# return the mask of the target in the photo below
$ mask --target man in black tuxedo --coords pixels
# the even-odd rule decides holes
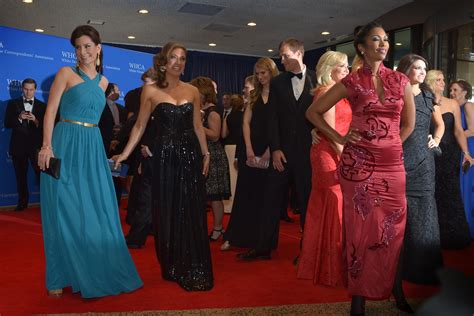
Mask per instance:
[[[259,240],[255,249],[252,249],[245,253],[238,254],[239,259],[249,261],[259,259],[270,259],[272,241],[278,239],[280,211],[284,197],[288,195],[289,183],[293,183],[301,214],[301,222],[303,228],[307,204],[311,190],[311,173],[310,150],[312,142],[311,131],[313,127],[305,118],[305,113],[313,99],[312,92],[316,78],[315,72],[308,69],[303,63],[304,47],[302,42],[296,39],[290,38],[280,43],[279,50],[281,61],[286,71],[272,79],[270,86],[268,105],[268,129],[272,161],[265,191],[264,205],[261,214]]]
[[[46,106],[43,102],[35,99],[35,94],[37,85],[34,79],[28,78],[22,81],[23,96],[9,101],[5,113],[5,127],[12,129],[9,151],[12,158],[17,183],[18,201],[15,211],[21,211],[28,207],[29,192],[27,182],[28,162],[29,160],[38,177],[40,172],[36,164],[36,152],[42,145],[43,122]]]
[[[120,91],[118,85],[114,83],[109,83],[106,89],[105,93],[106,99],[106,103],[98,125],[101,132],[102,137],[105,149],[107,156],[110,156],[111,144],[116,137],[121,127],[125,122],[127,118],[126,109],[114,102],[119,99]]]

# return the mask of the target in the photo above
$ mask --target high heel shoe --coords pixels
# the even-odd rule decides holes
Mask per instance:
[[[48,292],[47,290],[48,296],[56,298],[58,298],[62,297],[63,293],[63,289],[56,289],[52,290],[48,290]]]
[[[231,249],[231,245],[229,241],[225,241],[221,246],[221,251],[227,251]]]
[[[365,297],[361,296],[352,296],[350,314],[350,316],[364,316],[365,314]]]
[[[399,310],[409,314],[414,314],[414,310],[412,308],[406,300],[407,299],[404,298],[400,299],[396,299],[396,308]]]
[[[209,237],[209,240],[212,241],[216,241],[224,234],[225,230],[222,228],[220,229],[213,229]]]

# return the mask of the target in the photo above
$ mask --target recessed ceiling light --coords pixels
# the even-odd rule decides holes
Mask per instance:
[[[215,47],[217,45],[214,43],[209,43],[208,45],[212,47]]]
[[[105,21],[103,20],[95,20],[91,19],[87,21],[87,24],[96,25],[104,25],[105,23]]]
[[[396,46],[402,46],[402,43],[400,42],[395,43]]]
[[[136,37],[131,35],[127,37],[129,38],[127,39],[135,39]]]
[[[40,33],[44,32],[44,30],[39,28],[35,29],[36,32],[40,32]]]
[[[148,14],[149,12],[149,11],[145,9],[142,9],[138,10],[138,13],[143,14]]]
[[[251,27],[258,25],[254,22],[250,22],[246,24],[249,26],[253,26]]]
[[[330,32],[326,31],[321,32],[322,35],[330,35]]]
[[[275,50],[271,49],[266,50],[269,52],[273,52]]]
[[[22,0],[23,3],[29,3],[27,4],[33,3],[33,0]]]

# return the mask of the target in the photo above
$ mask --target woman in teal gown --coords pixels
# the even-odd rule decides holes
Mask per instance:
[[[50,296],[61,296],[64,287],[72,286],[72,292],[81,292],[81,296],[85,298],[99,297],[133,291],[143,285],[126,245],[121,226],[111,174],[99,129],[97,125],[105,104],[104,90],[108,83],[106,78],[100,74],[102,57],[99,33],[91,26],[79,26],[72,33],[71,42],[75,48],[78,61],[78,67],[64,67],[58,72],[51,88],[46,112],[43,145],[39,154],[39,167],[43,170],[48,167],[50,156],[61,159],[60,178],[56,179],[44,173],[41,174],[41,208],[46,264],[46,286]],[[53,131],[53,126],[59,106],[60,120]]]

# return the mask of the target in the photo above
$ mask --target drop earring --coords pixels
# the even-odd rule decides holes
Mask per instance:
[[[96,65],[98,68],[101,64],[100,57],[100,53],[98,56],[97,54]]]

